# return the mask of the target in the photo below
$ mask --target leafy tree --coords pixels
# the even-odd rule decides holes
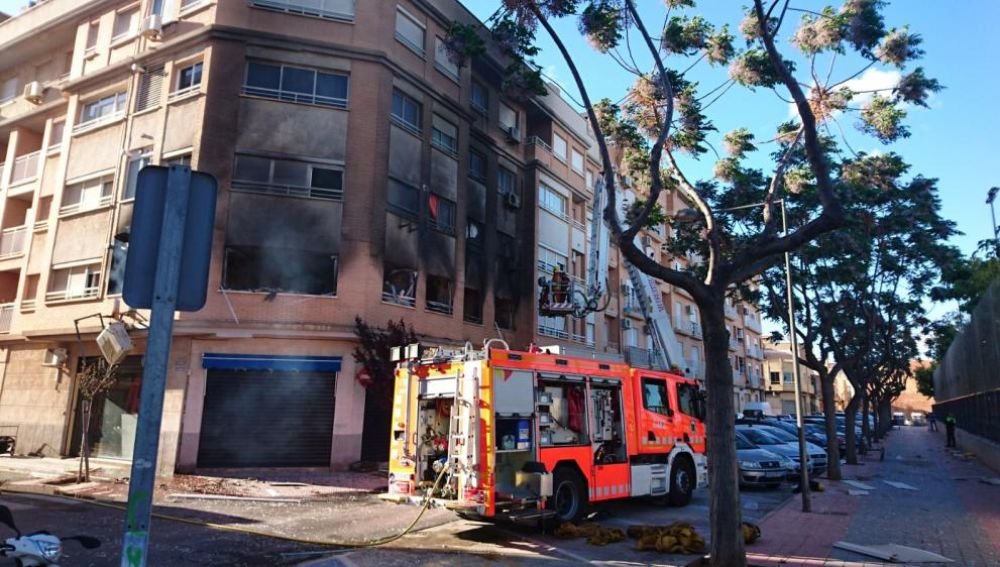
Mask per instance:
[[[997,258],[997,243],[992,239],[980,241],[977,250],[967,258],[942,267],[942,279],[948,284],[935,291],[934,299],[939,301],[954,300],[958,302],[961,311],[965,313],[971,313],[988,288],[1000,275],[1000,262]]]
[[[930,364],[917,368],[915,375],[917,380],[918,392],[929,398],[934,398],[934,382],[933,377],[934,373],[946,355],[951,344],[961,331],[969,323],[969,316],[965,313],[952,312],[935,321],[928,324],[924,331],[925,337],[926,352],[930,359]],[[979,297],[986,291],[984,289],[975,296]]]
[[[941,218],[936,181],[918,176],[908,177],[909,169],[900,156],[891,153],[879,155],[859,154],[842,160],[835,169],[845,213],[845,226],[838,232],[825,235],[799,250],[792,265],[798,334],[803,346],[801,362],[821,375],[829,438],[836,433],[833,404],[833,379],[842,371],[856,391],[846,410],[850,424],[856,411],[873,407],[885,414],[910,372],[910,361],[918,355],[917,336],[925,324],[923,299],[940,292],[940,266],[953,264],[959,257],[958,250],[944,242],[956,232],[953,223]],[[762,308],[770,318],[783,321],[787,310],[784,270],[772,269],[760,278],[765,293]],[[794,224],[812,207],[808,192],[788,198]],[[852,426],[847,431],[847,462],[857,463]],[[837,447],[829,447],[832,479],[840,476]]]
[[[505,0],[492,19],[493,35],[511,61],[506,84],[515,96],[535,92],[540,76],[530,60],[539,50],[532,39],[543,31],[552,41],[571,72],[603,162],[602,180],[609,196],[602,217],[611,229],[613,241],[627,260],[643,272],[687,291],[697,304],[703,320],[709,416],[707,420],[711,493],[711,559],[713,565],[745,566],[736,466],[732,369],[728,362],[728,333],[723,309],[728,296],[752,294],[746,283],[788,253],[839,227],[845,220],[840,182],[832,173],[841,158],[821,134],[849,111],[859,115],[859,129],[887,142],[910,135],[903,124],[906,104],[926,104],[927,95],[941,87],[918,68],[904,76],[900,84],[853,108],[850,102],[864,98],[850,88],[850,80],[869,67],[881,64],[901,68],[921,55],[919,36],[884,26],[882,0],[846,0],[839,9],[825,8],[820,14],[794,8],[789,2],[754,0],[740,28],[746,46],[738,46],[735,35],[727,28],[682,11],[694,8],[695,0],[665,0],[664,28],[650,31],[633,0]],[[773,104],[782,109],[791,101],[798,118],[762,135],[743,128],[725,137],[729,155],[717,162],[713,179],[693,180],[680,166],[681,155],[696,159],[708,155],[716,128],[706,114],[714,100],[735,86],[774,93]],[[575,57],[553,26],[557,19],[576,17],[579,29],[593,46],[636,76],[635,84],[621,105],[593,100]],[[676,270],[647,256],[634,242],[637,232],[649,223],[663,192],[675,193],[695,211],[695,222],[681,223],[679,216],[671,220],[676,236],[670,246],[674,253],[693,252],[705,262],[688,270]],[[776,204],[791,191],[810,196],[811,209],[803,209],[794,230],[780,235]],[[626,175],[646,191],[639,206],[623,221],[619,216],[617,191]],[[728,70],[720,86],[706,90],[690,78],[689,69],[703,64]],[[846,62],[860,69],[833,81],[831,72],[823,79],[816,70]],[[799,53],[793,62],[780,51],[790,37]],[[798,30],[788,33],[789,12],[804,13]],[[811,82],[798,71],[800,61],[811,70]],[[763,157],[755,148],[768,144],[775,151]],[[789,168],[796,153],[804,157]]]

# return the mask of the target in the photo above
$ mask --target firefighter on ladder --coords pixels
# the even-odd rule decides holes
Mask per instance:
[[[558,265],[553,271],[552,282],[552,301],[556,304],[564,304],[568,302],[569,298],[569,286],[570,280],[562,265]]]

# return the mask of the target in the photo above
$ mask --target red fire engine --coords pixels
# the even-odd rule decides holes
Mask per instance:
[[[420,498],[433,488],[433,497],[466,516],[520,520],[556,518],[566,521],[581,518],[590,503],[637,497],[655,497],[681,507],[689,502],[695,489],[707,485],[702,395],[696,382],[676,374],[630,367],[625,364],[545,353],[510,351],[502,341],[493,340],[483,349],[449,353],[438,350],[417,357],[417,345],[405,349],[411,356],[399,356],[392,418],[389,494],[401,498]]]

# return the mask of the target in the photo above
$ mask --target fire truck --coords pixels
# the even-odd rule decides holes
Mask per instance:
[[[557,348],[514,352],[502,340],[492,339],[480,350],[468,345],[460,352],[436,350],[420,353],[418,345],[393,350],[393,358],[398,362],[391,422],[389,498],[418,500],[428,497],[466,517],[523,520],[579,520],[590,504],[645,496],[680,507],[689,503],[696,488],[707,485],[703,396],[696,381],[673,373],[631,367],[623,363],[562,355]]]

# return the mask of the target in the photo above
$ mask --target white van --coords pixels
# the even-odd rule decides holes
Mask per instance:
[[[773,416],[774,412],[769,403],[765,402],[747,402],[744,407],[743,412],[743,417],[747,419],[759,419],[766,416]]]

